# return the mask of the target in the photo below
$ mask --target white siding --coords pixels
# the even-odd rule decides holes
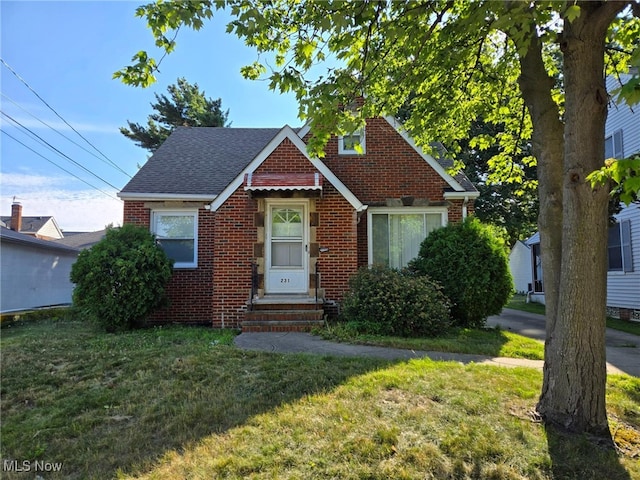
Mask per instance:
[[[4,312],[71,303],[74,286],[69,279],[72,264],[76,261],[78,252],[58,250],[45,248],[35,245],[27,245],[10,242],[2,241],[1,245],[0,266],[0,311]]]
[[[51,218],[42,226],[38,232],[38,236],[39,235],[54,239],[58,239],[63,238],[63,236],[54,219]]]
[[[629,272],[609,272],[607,278],[607,306],[640,310],[640,205],[633,204],[628,207],[624,208],[616,217],[618,221],[626,220],[630,220],[631,232],[631,242],[633,265],[633,271]]]
[[[640,310],[640,205],[632,204],[621,211],[616,217],[618,221],[630,220],[631,232],[631,244],[633,264],[633,272],[609,272],[607,276],[607,306]],[[625,104],[616,105],[611,103],[605,128],[605,137],[612,135],[616,130],[622,130],[623,140],[623,155],[627,157],[635,153],[640,153],[640,114],[637,107],[633,111]],[[607,80],[607,89],[609,93],[619,85],[616,79],[610,76]],[[623,76],[623,82],[628,78]]]
[[[616,131],[621,129],[623,134],[623,154],[626,158],[634,153],[640,152],[640,114],[637,106],[632,110],[625,102],[618,105],[611,101],[605,128],[605,138],[612,135]],[[612,77],[608,77],[607,82],[607,89],[610,94],[615,88],[619,87],[618,81]]]
[[[515,291],[519,293],[527,292],[529,284],[532,282],[531,252],[530,248],[522,242],[518,240],[509,254],[509,264],[514,283]]]

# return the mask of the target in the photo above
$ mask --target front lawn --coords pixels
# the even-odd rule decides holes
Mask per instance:
[[[560,478],[615,479],[640,478],[640,379],[627,376],[608,376],[608,404],[611,426],[621,451],[619,456],[594,446],[585,438],[570,438],[546,429],[530,418],[542,382],[539,370],[420,360],[393,362],[378,359],[244,352],[230,345],[232,335],[205,328],[167,327],[115,335],[102,333],[86,323],[63,319],[19,322],[1,331],[2,478],[90,479],[127,478],[342,479],[433,478],[556,479]],[[35,466],[61,464],[58,472],[34,472]],[[31,466],[30,472],[17,473],[15,467]]]

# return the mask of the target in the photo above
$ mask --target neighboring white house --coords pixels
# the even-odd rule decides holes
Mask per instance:
[[[640,321],[640,204],[632,204],[625,207],[614,217],[617,223],[609,228],[607,290],[607,309],[610,316]],[[605,128],[605,158],[625,158],[640,152],[640,114],[637,109],[633,110],[625,104],[611,104]],[[541,257],[539,232],[522,244],[528,248],[528,258],[523,247],[516,244],[510,255],[510,263],[512,274],[517,282],[516,276],[521,276],[523,271],[528,271],[527,292],[531,301],[544,303],[544,287],[541,264]],[[607,91],[612,92],[617,86],[617,80],[610,76],[607,80]],[[520,286],[516,283],[516,291],[525,283],[521,280]]]
[[[517,241],[509,255],[509,263],[516,293],[526,293],[530,291],[531,283],[531,251],[529,246],[523,241]]]
[[[51,242],[35,238],[0,226],[0,312],[4,313],[31,309],[41,307],[70,304],[72,300],[72,294],[74,286],[69,277],[72,265],[76,260],[80,250]]]
[[[615,217],[617,224],[609,228],[607,291],[607,306],[609,315],[621,318],[629,318],[640,321],[640,204],[632,204],[623,208]],[[624,158],[640,153],[640,115],[636,107],[633,111],[629,106],[623,103],[617,104],[611,103],[605,129],[605,158]],[[611,93],[619,84],[617,79],[610,76],[607,80],[607,90]],[[623,76],[623,82],[629,77]]]
[[[0,217],[0,225],[8,228],[14,231],[37,238],[45,240],[53,240],[63,238],[63,233],[56,222],[54,217],[50,216],[22,216],[22,206],[18,201],[12,204],[11,216],[4,216]]]

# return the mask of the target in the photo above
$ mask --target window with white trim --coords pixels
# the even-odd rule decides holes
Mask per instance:
[[[620,159],[624,158],[623,139],[622,133],[622,129],[617,130],[611,135],[605,138],[605,159],[612,158]]]
[[[338,153],[342,155],[352,155],[363,154],[366,152],[365,141],[365,129],[363,128],[348,135],[342,135],[338,137]],[[358,144],[361,147],[362,151],[360,152],[355,149]]]
[[[197,267],[197,226],[198,220],[197,211],[154,211],[152,218],[152,230],[156,237],[156,241],[163,249],[169,258],[174,259],[174,268],[192,268]]]
[[[447,214],[446,209],[421,209],[413,207],[408,208],[386,209],[370,208],[368,214],[369,264],[379,264],[386,265],[392,268],[403,268],[418,255],[421,243],[428,235],[432,231],[445,225],[447,221]]]
[[[621,222],[617,223],[609,228],[608,235],[608,271],[633,272],[631,241],[631,235],[630,220],[624,220]]]

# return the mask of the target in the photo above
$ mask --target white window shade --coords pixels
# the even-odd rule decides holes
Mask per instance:
[[[155,211],[153,214],[153,231],[156,236],[157,242],[163,249],[169,258],[174,259],[174,268],[192,268],[197,266],[197,212],[193,211],[189,212],[174,211],[170,212],[164,211]]]

